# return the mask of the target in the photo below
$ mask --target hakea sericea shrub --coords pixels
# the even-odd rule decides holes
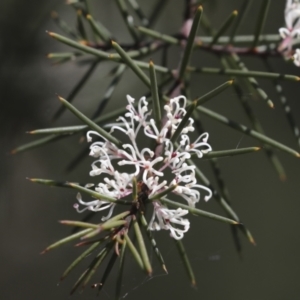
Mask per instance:
[[[116,288],[116,298],[120,300],[125,253],[130,252],[141,269],[148,275],[153,274],[148,252],[153,250],[163,270],[168,271],[152,231],[167,230],[175,243],[191,283],[196,284],[194,273],[182,241],[190,226],[189,213],[230,224],[236,249],[241,254],[240,232],[254,245],[254,237],[230,205],[230,198],[216,158],[256,152],[262,148],[256,147],[213,151],[208,142],[208,134],[203,128],[199,114],[204,115],[259,142],[281,180],[286,180],[285,171],[274,149],[279,150],[299,158],[299,152],[267,136],[247,99],[251,97],[264,101],[268,108],[274,108],[274,103],[256,80],[263,78],[271,80],[273,84],[295,138],[300,146],[300,131],[295,121],[280,81],[285,80],[299,82],[299,76],[275,73],[268,57],[293,61],[296,66],[300,66],[300,51],[297,46],[300,29],[300,5],[298,0],[286,0],[285,27],[280,28],[278,35],[262,35],[263,29],[271,0],[262,1],[254,34],[249,36],[240,36],[236,34],[251,1],[246,0],[241,3],[240,17],[235,9],[217,30],[213,28],[198,1],[186,0],[182,26],[175,34],[169,35],[155,31],[152,27],[167,1],[158,1],[148,19],[136,1],[115,0],[131,36],[131,41],[120,45],[105,26],[95,20],[88,0],[69,0],[68,3],[77,11],[76,28],[69,27],[56,13],[52,14],[56,22],[68,37],[52,32],[47,32],[51,37],[73,48],[72,52],[52,53],[47,56],[58,63],[75,60],[91,65],[67,98],[58,97],[63,104],[54,116],[55,120],[67,109],[86,124],[73,126],[33,130],[30,134],[45,134],[49,136],[19,147],[12,152],[20,152],[80,133],[90,142],[90,155],[96,159],[92,164],[91,177],[97,176],[97,184],[92,183],[82,184],[41,179],[31,179],[31,181],[48,185],[72,188],[78,191],[75,209],[80,213],[89,212],[81,221],[65,220],[60,223],[76,227],[73,233],[46,248],[43,253],[69,242],[80,239],[76,246],[88,248],[72,262],[62,275],[62,280],[80,263],[89,257],[93,258],[72,288],[71,293],[88,285],[96,271],[108,257],[109,259],[100,282],[91,285],[102,289],[115,263],[119,262],[119,271]],[[92,117],[87,117],[70,103],[86,83],[97,66],[105,61],[111,61],[118,65],[111,69],[112,80]],[[127,106],[107,113],[103,112],[125,72],[129,67],[147,88],[146,96],[137,101],[127,95]],[[252,126],[248,127],[204,107],[204,103],[231,87]],[[198,74],[230,76],[229,80],[193,101],[191,79]],[[220,64],[219,68],[190,66],[191,55],[197,51],[205,51],[215,55]],[[225,217],[201,210],[196,205],[201,200],[207,201],[211,198],[216,201],[224,211]],[[212,168],[217,188],[212,185],[196,164],[203,156],[208,160]],[[243,54],[263,61],[269,72],[249,70],[242,59]],[[180,58],[177,69],[170,69],[167,64],[170,46],[178,48]],[[162,50],[162,65],[142,61],[146,56]],[[141,26],[134,26],[135,20],[127,6],[133,10]],[[208,36],[197,36],[199,25]],[[89,150],[85,150],[79,158],[87,156]],[[223,35],[231,27],[228,37]],[[74,165],[81,160],[76,157]],[[90,221],[97,217],[96,224]]]

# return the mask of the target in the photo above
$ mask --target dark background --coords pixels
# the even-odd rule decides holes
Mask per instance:
[[[88,174],[92,160],[87,157],[76,170],[66,174],[65,168],[82,147],[77,138],[55,143],[32,151],[13,156],[9,155],[10,150],[21,144],[31,140],[26,131],[43,127],[78,124],[77,120],[68,112],[55,124],[51,123],[51,118],[59,105],[55,93],[66,97],[76,82],[80,79],[86,67],[80,67],[73,62],[54,67],[46,57],[47,52],[69,51],[68,47],[57,43],[45,34],[46,30],[62,33],[51,20],[50,12],[55,9],[72,25],[75,21],[75,12],[62,1],[39,1],[3,0],[0,5],[0,52],[1,116],[0,229],[1,237],[0,260],[0,299],[67,299],[71,287],[85,266],[77,269],[63,284],[57,285],[61,273],[79,252],[68,244],[45,255],[38,255],[46,246],[68,234],[70,229],[61,226],[56,220],[78,218],[72,207],[76,200],[74,191],[35,185],[24,179],[28,177],[51,178],[59,180],[89,181]],[[183,238],[197,277],[197,289],[190,286],[175,247],[167,232],[157,232],[156,236],[168,267],[169,275],[164,275],[153,256],[154,274],[150,280],[135,268],[135,262],[128,256],[125,269],[124,298],[129,299],[265,299],[298,299],[300,293],[299,278],[300,249],[299,232],[300,225],[299,214],[299,161],[288,154],[277,152],[287,172],[288,180],[282,183],[263,153],[221,159],[220,163],[235,209],[253,233],[257,243],[256,247],[251,246],[243,237],[243,260],[236,254],[228,225],[191,216],[191,229]],[[266,80],[258,80],[276,105],[274,111],[248,94],[249,101],[263,124],[268,135],[296,149],[297,145],[289,128],[272,84]],[[111,63],[104,63],[94,74],[89,82],[75,99],[74,104],[87,114],[93,114],[94,103],[100,100],[110,80],[107,74],[112,67]],[[210,120],[202,118],[210,135],[210,142],[214,150],[259,145],[255,141]],[[105,24],[120,41],[127,41],[129,36],[113,1],[92,1],[95,8],[95,16]],[[246,117],[239,105],[233,91],[229,89],[206,105],[237,121],[249,125]],[[177,32],[181,25],[183,1],[170,1],[155,28],[167,33]],[[147,92],[132,73],[128,71],[123,82],[117,89],[107,110],[124,103],[126,93],[138,98]],[[217,28],[232,10],[239,8],[240,1],[217,1],[207,1],[203,8]],[[282,24],[285,1],[272,1],[269,15],[265,29],[265,33],[275,33]],[[192,93],[195,97],[224,82],[226,78],[201,75],[193,79]],[[299,83],[283,82],[283,86],[290,102],[296,120],[300,123]],[[239,33],[249,34],[253,31],[261,1],[255,0]],[[198,51],[193,57],[193,62],[199,66],[218,66],[218,61],[211,55]],[[280,58],[273,58],[272,64],[276,71],[298,75],[300,70],[291,64],[287,64]],[[104,289],[101,299],[114,299],[114,274]],[[265,70],[260,59],[248,57],[243,60],[252,70]],[[212,199],[209,203],[200,202],[199,208],[222,214],[221,210]],[[83,294],[75,293],[73,299],[94,299],[97,292],[88,288]],[[178,60],[178,50],[173,50],[168,63],[174,67]],[[151,1],[139,1],[147,14],[150,10]],[[211,178],[208,162],[201,162],[201,168]],[[159,63],[159,56],[153,56],[154,62]]]

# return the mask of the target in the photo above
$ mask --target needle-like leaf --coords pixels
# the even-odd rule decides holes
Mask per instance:
[[[111,142],[119,147],[121,147],[122,143],[106,131],[101,127],[99,126],[89,118],[87,117],[77,109],[70,103],[68,101],[61,97],[58,97],[59,99],[62,103],[65,106],[77,117],[92,129],[99,133],[102,137]]]
[[[202,6],[199,6],[196,11],[195,14],[193,21],[192,27],[188,36],[186,45],[184,50],[182,59],[180,65],[178,74],[178,78],[180,81],[183,77],[186,70],[188,63],[189,65],[190,58],[193,48],[194,42],[197,32],[203,10]]]
[[[101,243],[100,240],[99,242],[95,242],[85,251],[73,261],[70,265],[63,273],[60,280],[64,280],[67,276],[73,269],[74,268],[85,258],[93,252]]]
[[[89,13],[86,17],[86,18],[89,22],[93,30],[98,37],[102,40],[107,43],[109,43],[111,39],[111,36],[107,29],[100,23],[95,21],[91,15]]]
[[[135,30],[134,25],[133,18],[129,13],[126,2],[123,0],[116,0],[116,2],[121,13],[123,19],[127,27],[127,28],[135,43],[138,43],[139,41],[139,37],[136,31]]]
[[[187,210],[191,213],[199,216],[209,218],[217,221],[224,222],[230,224],[236,225],[239,224],[239,223],[231,219],[205,211],[186,205],[178,202],[172,201],[166,198],[161,198],[160,200],[161,202],[166,204],[169,206],[186,209]]]
[[[246,147],[248,148],[231,149],[227,150],[213,151],[206,153],[203,154],[203,158],[209,159],[216,158],[232,156],[234,156],[249,153],[257,152],[258,151],[262,149],[259,147]],[[193,154],[192,156],[197,156]]]
[[[245,70],[240,70],[225,68],[219,69],[221,68],[200,67],[202,68],[188,67],[187,71],[203,74],[212,75],[230,75],[240,77],[253,77],[271,79],[275,79],[293,81],[299,82],[300,81],[300,77],[295,75],[284,74],[272,72],[268,72]]]
[[[255,37],[252,47],[254,48],[257,46],[259,39],[259,37],[263,29],[267,16],[269,8],[271,2],[270,0],[266,0],[261,2],[261,8],[258,16],[258,20],[256,26],[254,35]]]
[[[179,252],[179,254],[187,272],[189,278],[192,286],[196,286],[196,280],[193,269],[187,254],[182,241],[180,240],[175,240],[174,238],[174,241],[176,245]]]
[[[131,240],[127,233],[125,231],[124,236],[124,237],[126,241],[127,245],[131,252],[133,256],[142,270],[145,270],[143,262],[140,255]]]
[[[137,240],[139,248],[141,254],[141,258],[143,262],[144,267],[148,274],[149,275],[151,276],[152,272],[152,269],[147,251],[143,236],[142,235],[140,228],[135,216],[133,216],[133,226]]]
[[[149,64],[149,69],[151,85],[151,90],[153,106],[154,119],[156,124],[157,128],[159,128],[161,123],[161,116],[160,101],[158,91],[158,85],[156,77],[156,75],[153,62],[151,60]]]
[[[228,29],[235,19],[237,17],[238,13],[236,10],[232,12],[227,19],[221,26],[219,30],[215,33],[212,40],[210,44],[210,46],[213,46],[218,40],[221,35]]]
[[[246,126],[233,121],[213,111],[203,107],[198,107],[197,110],[202,113],[217,121],[222,123],[230,127],[254,138],[260,141],[290,154],[291,154],[296,157],[300,157],[300,154],[296,151],[289,147],[258,132],[247,127]]]
[[[123,60],[133,71],[141,80],[147,87],[151,87],[151,83],[149,78],[146,75],[137,65],[130,57],[122,48],[121,46],[116,43],[117,42],[112,41],[112,45],[113,47],[117,52]]]

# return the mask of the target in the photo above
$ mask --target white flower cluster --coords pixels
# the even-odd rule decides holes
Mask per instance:
[[[284,57],[289,58],[294,53],[293,57],[295,66],[300,66],[300,49],[293,50],[293,45],[296,40],[300,37],[300,0],[287,0],[285,10],[285,19],[286,27],[279,28],[279,33],[283,40],[282,41],[279,47],[279,51],[283,53]]]
[[[187,163],[193,152],[199,158],[211,150],[211,146],[207,142],[209,133],[203,133],[191,144],[188,133],[194,131],[193,122],[195,121],[191,118],[180,134],[178,146],[172,143],[170,138],[178,127],[186,113],[186,99],[183,95],[172,99],[164,106],[165,116],[162,121],[162,127],[158,128],[148,108],[148,103],[144,97],[139,100],[137,108],[133,105],[135,100],[127,95],[128,104],[126,108],[129,112],[117,119],[117,123],[112,126],[110,132],[119,131],[127,136],[129,143],[125,143],[120,147],[109,141],[95,131],[88,131],[86,140],[91,141],[93,135],[100,136],[102,141],[96,141],[90,147],[90,155],[98,159],[92,163],[91,177],[103,174],[107,177],[95,187],[95,191],[116,199],[121,199],[129,195],[133,192],[132,182],[134,177],[146,188],[148,199],[172,186],[176,186],[172,193],[177,194],[187,201],[188,205],[192,207],[200,200],[200,189],[205,191],[204,201],[209,200],[212,195],[210,189],[197,183],[195,176],[195,166]],[[154,211],[149,226],[150,230],[170,229],[170,235],[176,239],[181,239],[190,226],[189,220],[181,218],[189,212],[184,209],[169,209],[157,201],[153,201]],[[80,210],[78,204],[74,205],[79,213],[86,210],[99,211],[110,208],[109,214],[101,220],[108,220],[112,215],[115,204],[104,200],[96,200],[89,202],[83,202],[79,194],[78,201],[84,208]],[[155,152],[148,148],[140,149],[137,144],[137,135],[144,140],[148,138],[156,140]],[[131,165],[132,173],[121,172],[122,166]],[[170,181],[165,179],[171,176]],[[118,166],[118,171],[114,166]]]

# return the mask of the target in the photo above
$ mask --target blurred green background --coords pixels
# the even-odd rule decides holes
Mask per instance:
[[[2,0],[0,6],[0,53],[1,133],[0,230],[1,236],[0,259],[0,299],[67,299],[72,285],[84,268],[84,264],[58,286],[59,276],[79,252],[69,244],[44,255],[38,254],[48,245],[69,233],[69,228],[62,227],[56,220],[79,218],[72,206],[76,201],[76,191],[33,185],[25,177],[53,178],[58,180],[91,181],[88,176],[92,159],[88,157],[72,172],[65,171],[68,164],[83,146],[76,138],[60,141],[32,151],[13,156],[8,154],[10,150],[32,139],[24,133],[29,130],[53,126],[78,124],[77,120],[68,112],[57,122],[51,124],[51,118],[59,106],[55,92],[66,97],[85,71],[86,66],[79,66],[74,62],[53,66],[45,55],[50,52],[70,50],[67,46],[62,45],[48,37],[46,30],[62,33],[50,18],[50,11],[55,10],[71,24],[75,23],[75,12],[61,0],[49,1]],[[299,160],[284,153],[278,153],[286,169],[288,180],[282,183],[262,152],[237,157],[220,159],[220,164],[236,211],[252,232],[258,245],[254,248],[243,238],[243,259],[239,258],[234,248],[228,225],[191,216],[191,229],[183,238],[197,277],[197,289],[190,286],[175,247],[167,232],[159,232],[155,234],[166,262],[170,274],[164,275],[153,254],[154,273],[152,278],[147,278],[136,269],[134,261],[128,256],[125,268],[124,299],[226,299],[237,300],[298,299],[300,294],[299,277],[300,249],[299,230],[300,226],[299,175]],[[275,104],[275,110],[269,109],[266,104],[253,98],[251,94],[246,96],[262,122],[268,135],[296,149],[297,145],[289,128],[272,83],[267,80],[259,80],[260,84],[268,93]],[[110,80],[108,73],[114,65],[109,62],[100,65],[89,82],[75,99],[74,104],[87,114],[92,114],[96,102],[100,100]],[[208,119],[202,118],[210,137],[210,142],[214,150],[260,145],[257,142]],[[92,1],[95,11],[95,16],[105,24],[121,42],[128,41],[129,36],[113,0]],[[233,91],[229,90],[209,102],[207,106],[241,123],[249,125],[247,118],[240,107]],[[183,10],[183,0],[170,0],[154,29],[167,33],[177,32],[181,26]],[[138,98],[148,92],[131,72],[127,71],[121,84],[117,89],[107,110],[125,103],[126,93]],[[229,14],[240,6],[240,1],[209,0],[204,5],[204,10],[217,28]],[[264,33],[275,33],[284,23],[283,14],[285,1],[271,1],[270,11]],[[216,77],[200,75],[192,80],[192,97],[199,96],[225,81],[227,77]],[[283,82],[283,86],[290,102],[296,120],[300,123],[299,83]],[[239,33],[249,34],[253,31],[261,1],[254,0],[250,11]],[[193,55],[193,63],[199,66],[218,66],[218,60],[212,55],[199,51]],[[279,58],[274,58],[270,61],[277,72],[299,74],[299,69]],[[101,295],[101,299],[114,299],[115,279],[112,275]],[[252,70],[264,70],[264,65],[259,59],[247,57],[243,60]],[[199,208],[222,214],[221,210],[212,199],[209,203],[200,202]],[[95,299],[96,291],[87,288],[83,294],[76,293],[72,299]],[[178,50],[170,52],[169,65],[176,67],[178,60]],[[147,14],[150,10],[153,1],[139,1]],[[203,161],[200,166],[207,175],[212,179],[208,163]],[[159,63],[159,55],[153,55],[154,62]],[[101,280],[99,274],[94,280]]]

